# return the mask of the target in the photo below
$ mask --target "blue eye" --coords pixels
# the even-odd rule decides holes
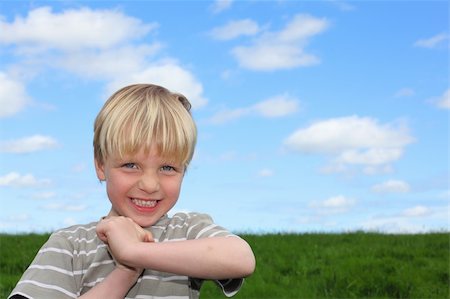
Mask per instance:
[[[126,163],[121,166],[125,168],[133,169],[137,168],[136,164],[134,163]]]
[[[161,170],[164,171],[175,171],[175,168],[169,165],[165,165],[161,167]]]

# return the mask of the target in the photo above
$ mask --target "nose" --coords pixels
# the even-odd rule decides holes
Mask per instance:
[[[143,174],[138,182],[138,188],[143,191],[147,193],[153,193],[159,191],[160,187],[159,178],[157,174],[152,172],[147,172]]]

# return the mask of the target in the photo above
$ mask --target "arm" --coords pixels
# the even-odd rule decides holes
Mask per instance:
[[[202,239],[156,243],[145,243],[141,242],[127,249],[124,248],[120,254],[124,264],[132,266],[139,266],[160,271],[207,279],[243,278],[252,274],[255,267],[255,259],[249,245],[242,239],[235,237],[214,237]]]
[[[116,263],[116,267],[105,279],[79,298],[86,299],[108,298],[109,299],[123,299],[138,279],[144,269],[141,267],[132,267],[125,265],[118,261],[113,251],[111,253]],[[144,230],[135,224],[133,223],[135,225],[134,236],[137,240],[144,242],[153,242],[153,238],[150,232]],[[104,234],[98,233],[99,238],[107,244],[108,244],[108,240]]]
[[[97,232],[106,238],[111,251],[119,262],[131,267],[146,268],[154,270],[207,279],[239,278],[248,276],[255,270],[255,258],[249,245],[242,239],[235,237],[214,237],[201,239],[155,243],[142,242],[133,231],[136,230],[135,223],[124,217],[114,217],[103,220],[97,227]]]
[[[86,293],[78,298],[87,299],[107,298],[112,299],[123,299],[128,292],[131,287],[135,284],[141,272],[138,272],[118,266],[100,283],[98,284]]]
[[[22,277],[10,295],[10,298],[75,298],[80,295],[81,287],[77,281],[75,272],[82,273],[89,265],[75,258],[73,253],[82,251],[87,252],[97,247],[96,242],[90,247],[74,247],[74,242],[69,240],[86,236],[73,233],[79,229],[71,231],[60,231],[53,233],[39,251],[31,264],[24,273]],[[95,280],[96,285],[80,297],[82,298],[119,298],[123,299],[131,287],[135,284],[143,270],[142,268],[132,268],[116,262],[116,268],[98,284]],[[150,231],[140,235],[142,241],[151,242],[152,238]],[[90,231],[91,226],[86,226]]]

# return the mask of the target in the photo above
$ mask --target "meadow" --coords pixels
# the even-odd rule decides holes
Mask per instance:
[[[450,259],[449,255],[450,233],[438,233],[398,235],[358,232],[337,234],[287,234],[241,235],[252,247],[257,258],[257,267],[255,273],[246,280],[241,290],[234,298],[440,298],[450,298]],[[0,298],[6,298],[48,235],[0,235]],[[202,288],[201,299],[214,298],[225,298],[212,282],[206,282]]]

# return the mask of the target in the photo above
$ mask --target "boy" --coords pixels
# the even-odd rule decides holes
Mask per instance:
[[[177,213],[171,219],[166,214],[177,202],[186,168],[192,158],[196,141],[196,127],[190,112],[190,104],[184,96],[172,93],[163,87],[147,84],[136,84],[121,89],[109,98],[95,120],[94,133],[94,153],[96,173],[100,181],[105,181],[107,193],[112,206],[108,215],[98,222],[85,225],[78,225],[53,233],[24,274],[9,298],[158,298],[162,297],[181,298],[198,298],[203,279],[213,279],[221,286],[225,295],[232,296],[238,291],[245,277],[254,272],[255,260],[252,250],[245,241],[213,223],[209,216],[196,213]]]

